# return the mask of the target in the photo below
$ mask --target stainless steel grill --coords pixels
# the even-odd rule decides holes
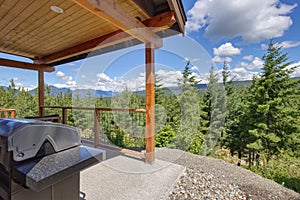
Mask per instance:
[[[105,151],[88,147],[81,145],[80,136],[78,129],[70,126],[56,123],[25,119],[0,119],[0,200],[5,199],[23,199],[39,199],[41,194],[47,199],[47,195],[52,197],[48,199],[60,199],[57,195],[53,195],[53,190],[60,191],[64,191],[64,199],[70,199],[79,198],[79,174],[80,170],[84,169],[100,161],[105,159]],[[78,181],[75,187],[60,183],[66,189],[57,188],[60,182],[70,179],[70,177]],[[65,190],[70,190],[72,194],[68,195]],[[50,187],[52,192],[47,192]]]

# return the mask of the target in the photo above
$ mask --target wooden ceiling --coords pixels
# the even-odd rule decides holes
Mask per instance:
[[[127,41],[131,40],[135,38],[142,42],[150,42],[158,49],[161,45],[160,37],[155,33],[172,27],[183,33],[184,24],[186,19],[182,8],[181,1],[175,0],[0,0],[0,51],[6,53],[23,56],[31,59],[40,64],[51,64],[77,56],[91,51],[96,47],[99,49]],[[57,6],[63,9],[64,13],[56,13],[51,10],[49,6]],[[151,29],[147,27],[156,27]]]

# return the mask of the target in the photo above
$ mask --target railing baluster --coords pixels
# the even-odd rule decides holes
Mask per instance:
[[[99,108],[83,107],[61,106],[41,106],[41,110],[42,108],[45,112],[45,109],[61,109],[62,115],[62,123],[67,124],[68,120],[67,115],[69,110],[78,110],[90,112],[93,112],[94,118],[93,128],[92,129],[93,140],[94,141],[82,138],[82,141],[87,144],[92,144],[96,147],[108,148],[117,151],[128,154],[141,156],[140,157],[145,159],[145,153],[140,152],[121,148],[108,145],[100,143],[100,132],[102,127],[103,131],[107,129],[114,130],[117,128],[123,128],[121,127],[117,127],[116,122],[112,125],[110,120],[116,121],[118,118],[114,119],[111,115],[115,112],[124,112],[135,113],[139,116],[133,117],[133,115],[131,120],[135,120],[134,121],[128,124],[124,124],[125,128],[127,127],[127,129],[133,140],[135,147],[140,140],[137,136],[135,132],[142,131],[138,127],[135,131],[134,124],[136,120],[137,126],[145,126],[145,122],[141,123],[140,120],[146,120],[145,112],[146,113],[145,109],[136,109],[114,108]],[[105,118],[105,121],[101,120],[101,116]],[[102,121],[104,123],[110,123],[108,124],[102,124],[103,128],[101,125]],[[90,128],[88,127],[83,126],[83,129]],[[141,117],[141,113],[143,113],[144,117]]]
[[[99,121],[100,117],[100,113],[98,109],[95,109],[94,114],[94,146],[97,147],[100,141],[99,140],[100,134],[99,136],[100,128],[100,123]]]
[[[15,118],[16,116],[16,111],[17,110],[13,109],[0,108],[0,118],[4,117],[7,118]]]
[[[16,110],[12,110],[11,114],[11,118],[16,118]]]

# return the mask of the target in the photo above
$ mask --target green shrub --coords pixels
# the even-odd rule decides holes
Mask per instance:
[[[169,125],[167,125],[159,131],[158,134],[155,135],[155,146],[158,147],[167,147],[170,142],[174,140],[175,136],[175,132],[171,126]]]
[[[298,158],[292,157],[286,153],[277,156],[272,157],[270,161],[264,166],[258,165],[260,166],[255,166],[251,167],[251,170],[260,175],[266,178],[271,179],[280,184],[299,193],[300,193],[300,159]]]

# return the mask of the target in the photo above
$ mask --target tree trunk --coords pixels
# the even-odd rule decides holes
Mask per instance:
[[[237,165],[240,166],[241,164],[241,162],[242,154],[240,149],[238,152],[238,158],[239,160]]]

